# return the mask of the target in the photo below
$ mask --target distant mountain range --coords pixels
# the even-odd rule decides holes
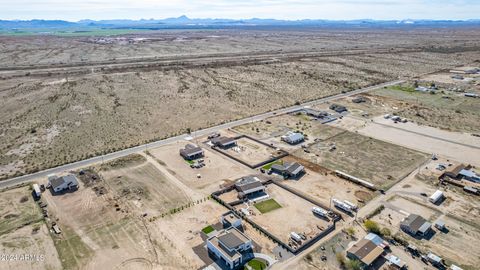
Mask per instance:
[[[200,19],[191,19],[184,15],[176,18],[130,20],[125,19],[111,20],[83,20],[76,22],[72,22],[61,20],[0,20],[0,29],[8,30],[23,29],[48,29],[89,28],[134,29],[160,29],[178,27],[184,28],[221,27],[256,26],[354,26],[401,26],[405,25],[414,26],[446,26],[473,25],[480,26],[480,19],[470,20],[373,20],[369,19],[359,20],[313,20],[309,19],[299,20],[288,20],[266,19],[253,18],[241,20],[229,19],[214,19],[210,18]]]

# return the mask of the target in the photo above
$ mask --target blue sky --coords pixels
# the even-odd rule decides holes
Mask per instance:
[[[255,17],[260,18],[291,19],[428,19],[475,19],[480,18],[480,0],[355,0],[242,0],[112,0],[0,0],[0,19],[60,19],[74,21],[82,19],[140,19],[176,17],[184,14],[192,18],[227,18],[238,19]]]

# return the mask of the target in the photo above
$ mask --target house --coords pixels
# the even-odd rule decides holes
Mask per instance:
[[[464,169],[460,170],[459,175],[465,179],[466,180],[477,183],[480,183],[480,175],[479,175],[474,171],[470,168],[471,169]]]
[[[61,177],[57,177],[56,175],[49,175],[48,178],[48,186],[51,187],[54,192],[60,192],[66,190],[74,190],[78,189],[78,181],[74,174],[69,174]]]
[[[457,180],[461,178],[460,171],[464,169],[469,169],[468,166],[467,166],[463,164],[459,164],[451,170],[447,170],[444,175],[449,177],[453,179],[457,179]]]
[[[247,177],[242,178],[235,183],[235,189],[237,190],[239,198],[243,198],[249,195],[263,193],[265,193],[265,189],[266,189],[262,182],[256,177],[251,176],[247,176]]]
[[[373,233],[368,233],[364,238],[371,241],[375,244],[383,249],[387,248],[389,247],[388,243],[379,236],[378,235]]]
[[[397,257],[391,254],[389,254],[385,256],[386,261],[387,259],[387,264],[394,268],[395,269],[406,269],[406,263],[402,261]]]
[[[414,214],[410,214],[410,215],[402,220],[400,224],[400,228],[405,232],[410,234],[414,236],[417,235],[423,236],[428,234],[430,232],[431,228],[431,223],[427,222],[424,218],[418,215]]]
[[[439,190],[437,190],[429,197],[429,201],[434,204],[438,203],[440,201],[444,198],[443,192]]]
[[[281,140],[286,142],[292,145],[294,145],[304,141],[304,139],[305,139],[303,134],[294,132],[290,132],[283,136],[281,136]]]
[[[226,137],[222,136],[219,136],[212,139],[211,140],[212,144],[218,147],[223,148],[228,148],[237,145],[236,140],[233,138]]]
[[[187,144],[184,149],[180,149],[180,154],[184,159],[188,160],[192,160],[203,157],[204,155],[204,150],[200,147],[196,145],[191,144]]]
[[[362,103],[367,101],[367,100],[366,98],[362,96],[359,96],[353,99],[352,100],[353,103]]]
[[[446,171],[444,175],[449,177],[453,179],[459,180],[463,178],[464,179],[472,182],[479,183],[480,183],[480,175],[479,175],[474,171],[472,166],[470,165],[459,164],[459,165],[454,168],[454,169],[447,171]]]
[[[332,110],[333,110],[338,113],[340,113],[348,111],[346,107],[342,105],[335,104],[331,104],[329,108]]]
[[[239,229],[242,228],[242,222],[241,218],[237,216],[234,212],[230,211],[221,216],[221,223],[222,223],[224,228],[234,227]]]
[[[226,264],[229,269],[234,269],[238,268],[242,265],[244,256],[251,255],[253,246],[251,240],[247,236],[237,229],[232,227],[222,231],[218,234],[207,239],[207,248],[210,254],[212,254]]]
[[[333,116],[329,113],[325,111],[318,111],[310,108],[306,108],[302,110],[303,112],[304,113],[310,116],[314,117],[323,124],[336,120],[337,118]]]
[[[273,164],[271,167],[271,171],[284,176],[291,178],[296,178],[300,176],[304,173],[305,173],[305,167],[300,164],[296,162],[292,163],[284,163],[283,165],[279,164]]]
[[[359,260],[364,266],[368,266],[372,265],[375,260],[383,254],[384,250],[371,241],[366,239],[362,239],[347,250],[347,257],[353,260]]]

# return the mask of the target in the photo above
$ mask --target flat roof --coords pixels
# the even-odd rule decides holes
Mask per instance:
[[[229,249],[235,249],[244,244],[249,242],[250,240],[236,229],[230,228],[225,233],[218,236],[217,237],[220,243]]]

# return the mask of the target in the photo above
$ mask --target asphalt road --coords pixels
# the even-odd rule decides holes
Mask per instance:
[[[192,134],[184,134],[177,136],[134,147],[107,154],[52,168],[30,174],[8,179],[0,182],[0,189],[28,182],[38,178],[45,177],[50,174],[56,174],[75,169],[88,166],[97,163],[99,163],[147,150],[147,149],[166,145],[180,140],[184,140],[192,135],[196,137],[202,136],[225,129],[255,121],[259,121],[275,115],[283,114],[293,112],[301,109],[306,106],[310,106],[357,94],[367,92],[376,89],[401,83],[404,80],[396,80],[369,87],[363,88],[340,94],[311,101],[298,105],[288,107],[238,120],[226,123],[212,127],[196,131]]]

